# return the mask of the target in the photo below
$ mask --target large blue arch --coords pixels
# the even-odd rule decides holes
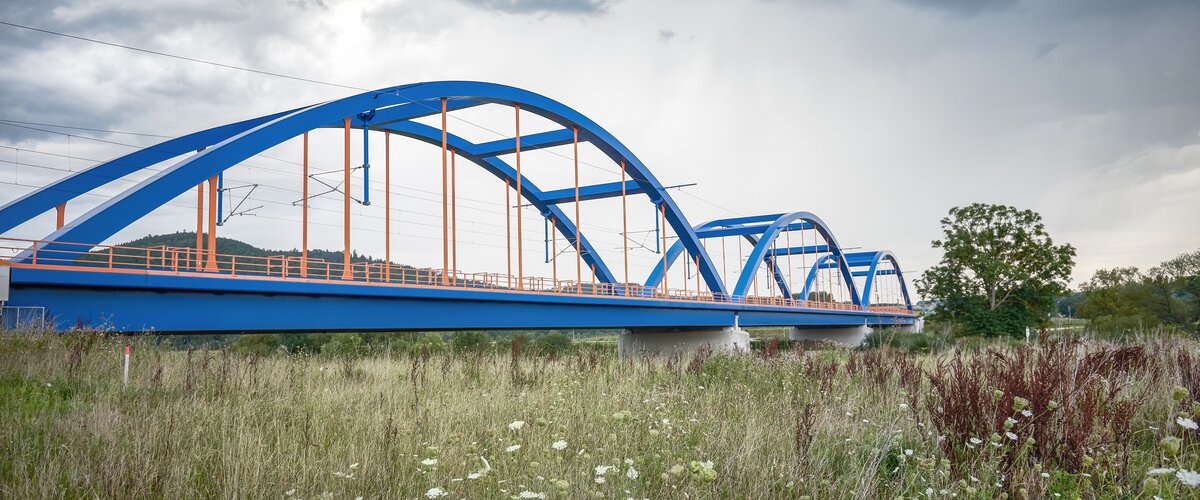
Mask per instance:
[[[858,305],[868,309],[871,305],[871,293],[877,277],[884,274],[895,274],[899,282],[902,295],[907,309],[911,311],[914,307],[901,269],[896,258],[890,251],[883,250],[881,251],[872,251],[848,253],[844,255],[844,262],[850,269],[867,267],[867,271],[852,271],[851,276],[865,276],[865,282]],[[819,270],[834,267],[835,264],[829,262],[829,254],[816,261],[807,275],[802,293],[806,298],[814,283]],[[878,269],[879,264],[886,260],[892,265],[893,270],[883,271]]]
[[[819,233],[826,242],[830,253],[822,258],[834,258],[840,271],[843,275],[853,303],[860,304],[858,291],[853,279],[849,266],[844,257],[840,246],[825,222],[812,213],[802,211],[784,214],[771,223],[764,231],[760,240],[748,255],[746,266],[742,271],[732,293],[736,296],[744,296],[752,285],[753,279],[759,265],[763,265],[764,259],[776,238],[795,221],[801,221],[808,224]],[[807,286],[802,297],[807,298]]]
[[[440,99],[447,98],[455,109],[487,103],[516,106],[564,126],[578,128],[581,141],[589,141],[617,164],[623,165],[629,177],[654,205],[663,207],[666,220],[689,253],[700,257],[700,271],[710,291],[727,296],[726,286],[683,213],[646,166],[615,137],[586,116],[552,99],[518,88],[485,82],[445,81],[390,87],[249,120],[172,140],[172,146],[156,154],[145,153],[133,161],[119,159],[84,170],[75,187],[67,191],[61,184],[48,186],[1,208],[0,214],[12,214],[13,226],[125,173],[204,147],[203,151],[179,161],[84,214],[47,236],[40,252],[66,251],[55,257],[72,260],[77,255],[69,251],[79,244],[96,245],[166,202],[207,179],[271,147],[316,128],[335,126],[348,116],[357,126],[366,126],[358,114],[375,111],[370,124],[372,130],[389,130],[428,141],[429,132],[408,121],[413,113],[433,114],[440,111]],[[513,176],[512,169],[492,155],[498,150],[481,151],[482,146],[456,138],[456,149],[473,162],[498,175]],[[562,233],[575,237],[575,229],[558,209],[541,197],[543,193],[523,179],[521,195],[545,213],[555,213]],[[585,256],[597,268],[597,278],[609,283],[616,281],[594,249],[589,248]]]

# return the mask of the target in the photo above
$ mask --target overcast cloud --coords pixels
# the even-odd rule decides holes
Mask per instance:
[[[170,1],[144,2],[63,0],[6,5],[0,20],[213,61],[365,88],[443,79],[491,81],[523,87],[564,102],[594,119],[622,140],[667,184],[698,183],[674,196],[693,223],[738,214],[809,210],[823,217],[847,246],[892,249],[913,277],[940,257],[928,243],[939,236],[938,221],[950,207],[975,202],[1002,203],[1039,211],[1054,238],[1080,248],[1075,279],[1084,281],[1098,267],[1153,264],[1200,246],[1200,3],[1192,1],[1083,1],[797,0],[653,2],[589,0],[464,0],[447,2],[298,0],[229,3]],[[0,26],[0,119],[175,136],[208,127],[353,93],[346,89],[246,73]],[[298,145],[290,141],[228,174],[229,185],[262,184],[243,208],[262,205],[253,216],[234,217],[219,233],[277,249],[299,245],[297,221]],[[393,184],[399,185],[396,261],[440,266],[440,161],[435,149],[397,141]],[[64,156],[104,161],[129,148],[0,124],[0,202],[93,163]],[[477,171],[460,168],[460,268],[493,271],[503,269],[503,187]],[[606,201],[587,205],[583,218],[612,268],[620,264],[619,206]],[[192,229],[195,194],[186,195],[118,235],[112,243],[151,233]],[[481,109],[463,113],[450,127],[472,140],[492,140],[511,129],[511,110]],[[356,249],[382,254],[382,208],[377,204],[356,209]],[[534,181],[546,189],[570,185],[570,161],[546,152],[529,160]],[[617,170],[589,149],[583,182],[612,182]],[[526,223],[527,259],[542,264],[542,228],[534,212]],[[337,137],[313,140],[316,160],[337,168]],[[54,222],[51,213],[12,232],[11,236],[43,237]],[[156,138],[79,131],[75,134],[142,146]],[[322,226],[314,247],[336,248],[340,237],[334,226]],[[649,205],[642,200],[630,231],[653,229]],[[640,277],[657,258],[639,247],[630,256]],[[104,198],[92,195],[71,204],[68,216],[78,215]],[[337,199],[330,198],[317,221],[337,222]],[[100,191],[105,196],[131,185],[126,181]],[[652,247],[644,232],[633,238]]]

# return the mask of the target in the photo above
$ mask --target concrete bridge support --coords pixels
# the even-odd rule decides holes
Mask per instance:
[[[623,358],[645,356],[668,355],[707,348],[719,352],[749,352],[749,333],[736,326],[731,327],[687,329],[683,328],[665,329],[626,329],[618,336],[618,355]]]
[[[873,329],[865,325],[842,327],[807,327],[803,328],[793,327],[789,332],[789,341],[824,341],[836,343],[848,347],[855,347],[861,344]]]

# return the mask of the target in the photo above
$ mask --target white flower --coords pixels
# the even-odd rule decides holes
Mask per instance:
[[[474,473],[470,473],[467,475],[467,479],[474,480],[476,480],[483,476],[482,475],[482,474],[478,472],[472,472]]]
[[[1039,475],[1044,478],[1049,478],[1050,476],[1050,474],[1045,472],[1043,472]]]
[[[1032,417],[1033,415],[1032,411],[1028,409],[1026,409],[1021,411],[1021,414],[1026,417]]]
[[[606,475],[610,471],[615,468],[614,466],[606,465],[595,466],[595,475],[600,476]]]
[[[296,492],[296,490],[295,489],[291,489],[286,492],[285,491],[285,496],[293,496]]]
[[[551,445],[551,449],[552,448],[559,451],[564,450],[567,446],[567,444],[565,440],[558,440]]]
[[[906,456],[912,456],[914,452],[913,451],[912,449],[906,449],[905,448],[904,453]]]
[[[1182,427],[1192,430],[1196,430],[1200,428],[1194,420],[1190,418],[1176,417],[1176,423]]]
[[[603,484],[607,481],[606,480],[603,476],[596,476],[594,479],[596,484]]]
[[[517,496],[517,498],[522,499],[545,499],[546,497],[545,493],[537,492],[525,491],[521,491]]]
[[[515,431],[522,429],[525,425],[525,421],[517,420],[519,421],[514,421],[507,425],[509,429]]]
[[[625,458],[627,459],[624,459],[624,463],[631,466],[634,464],[634,460],[629,458]]]
[[[359,468],[360,466],[360,464],[358,463],[354,463],[349,466],[350,471],[351,470],[355,470]]]
[[[626,475],[629,479],[633,480],[638,478],[638,472],[634,467],[630,466],[627,471]]]
[[[434,499],[443,497],[448,496],[448,493],[440,488],[435,487],[429,489],[425,494],[426,498],[430,499]]]
[[[1005,422],[1009,425],[1015,425],[1017,422],[1018,421],[1010,417],[1008,417]]]
[[[433,466],[437,464],[439,461],[435,458],[428,458],[421,461],[421,465],[428,466]]]
[[[1174,473],[1177,470],[1174,468],[1155,468],[1147,471],[1147,476],[1156,476],[1170,474]]]
[[[1195,487],[1200,484],[1200,474],[1194,471],[1183,469],[1181,469],[1176,472],[1177,479],[1183,484],[1189,487]]]
[[[902,410],[906,409],[909,407],[907,403],[900,403],[899,408]]]
[[[1011,440],[1017,440],[1018,436],[1014,433],[1010,432],[1005,432],[1005,436]]]
[[[520,449],[522,445],[512,445],[505,448],[505,451],[511,453],[516,451]]]

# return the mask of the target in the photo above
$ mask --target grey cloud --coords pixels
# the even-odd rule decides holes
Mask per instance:
[[[663,42],[668,42],[676,36],[676,34],[673,30],[669,29],[659,29],[658,32],[658,39]]]
[[[459,0],[466,4],[484,9],[493,10],[514,14],[562,14],[595,15],[604,13],[609,9],[613,2],[609,0]]]
[[[1017,4],[1017,0],[896,0],[902,3],[923,9],[925,9],[963,16],[973,16],[987,12],[995,12],[1007,10]]]
[[[1053,52],[1059,47],[1059,43],[1053,42],[1047,42],[1036,45],[1036,57],[1041,58],[1045,57],[1049,55]]]

